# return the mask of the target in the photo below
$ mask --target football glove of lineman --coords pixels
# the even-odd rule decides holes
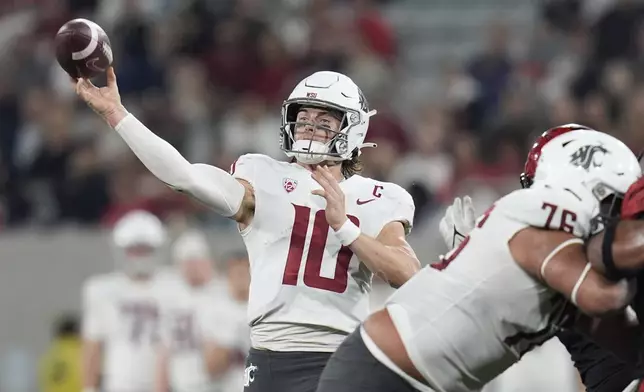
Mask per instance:
[[[474,208],[470,196],[466,196],[462,199],[458,197],[454,199],[453,204],[447,208],[444,216],[441,220],[439,226],[439,230],[447,246],[452,249],[458,246],[474,227],[476,218]]]

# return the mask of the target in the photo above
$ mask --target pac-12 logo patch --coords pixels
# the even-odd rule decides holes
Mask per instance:
[[[297,180],[296,180],[289,178],[284,178],[283,181],[283,186],[285,190],[289,193],[290,193],[296,189],[298,183]]]

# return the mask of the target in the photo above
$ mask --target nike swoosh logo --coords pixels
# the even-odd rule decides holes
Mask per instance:
[[[372,199],[364,200],[362,200],[358,199],[356,203],[358,204],[356,205],[362,205],[373,201],[377,199],[373,198]]]
[[[454,227],[453,229],[454,233],[453,231],[452,249],[453,248],[455,247],[455,243],[457,239],[458,238],[463,239],[466,237],[461,233]]]

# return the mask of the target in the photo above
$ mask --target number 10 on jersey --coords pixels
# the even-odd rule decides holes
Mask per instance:
[[[311,208],[294,204],[295,214],[288,255],[283,278],[283,285],[297,285],[302,262],[305,264],[303,278],[305,286],[338,293],[342,293],[346,290],[348,283],[348,269],[353,253],[349,247],[341,246],[335,259],[335,271],[333,279],[321,276],[322,264],[325,260],[324,256],[330,229],[323,209],[315,212],[312,229],[309,233],[309,222],[311,215]],[[353,223],[359,226],[359,220],[356,216],[346,215]],[[307,238],[310,238],[308,252],[304,258],[304,249]]]

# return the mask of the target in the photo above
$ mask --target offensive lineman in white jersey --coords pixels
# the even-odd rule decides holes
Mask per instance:
[[[537,392],[548,391],[571,392],[579,391],[579,374],[571,359],[571,355],[557,338],[553,338],[528,353],[506,371],[485,386],[481,392]],[[456,248],[474,228],[476,224],[476,216],[474,207],[470,197],[466,196],[462,198],[456,197],[452,205],[448,207],[439,225],[439,230],[449,250]],[[546,144],[550,143],[559,135],[576,130],[589,128],[575,124],[568,124],[551,128],[538,137],[528,153],[524,172],[521,176],[521,183],[523,188],[530,188],[530,180],[534,174],[541,151]]]
[[[579,392],[579,375],[566,349],[557,338],[553,338],[528,353],[519,361],[489,383],[480,392],[541,392],[546,391],[569,392]],[[451,206],[449,206],[440,222],[440,232],[449,250],[454,249],[474,228],[476,224],[475,210],[470,197],[466,196],[462,198],[457,197]]]
[[[203,331],[213,327],[206,325],[202,315],[212,311],[211,307],[216,307],[224,293],[221,282],[215,278],[209,246],[204,235],[196,231],[188,231],[180,236],[173,244],[172,255],[180,277],[170,292],[167,302],[163,304],[162,315],[161,340],[158,351],[157,383],[156,392],[215,392],[215,386],[208,371],[205,358],[209,355]]]
[[[160,305],[172,279],[168,272],[156,270],[162,258],[162,251],[166,235],[162,223],[152,214],[142,211],[135,211],[127,214],[116,223],[112,236],[116,260],[121,266],[119,271],[90,278],[83,287],[83,360],[84,392],[148,392],[154,389],[155,351],[159,336]],[[102,376],[101,385],[99,390],[99,380]]]
[[[632,295],[632,286],[624,280],[613,282],[591,268],[583,248],[584,239],[601,228],[605,212],[599,207],[621,195],[642,175],[638,160],[622,142],[603,133],[585,130],[568,132],[543,148],[533,186],[513,192],[497,201],[477,222],[476,228],[434,268],[427,266],[390,297],[384,310],[375,313],[343,343],[330,360],[321,377],[318,392],[380,392],[429,391],[452,392],[477,391],[520,359],[523,354],[551,338],[569,317],[568,300],[588,315],[600,315],[626,307]]]
[[[169,144],[156,136],[121,105],[114,72],[111,67],[107,72],[108,86],[99,89],[86,80],[77,80],[76,92],[118,132],[145,166],[161,180],[173,188],[191,195],[222,215],[237,221],[249,255],[252,276],[248,314],[251,330],[252,348],[247,360],[247,367],[255,369],[253,381],[246,388],[247,392],[279,391],[284,392],[305,392],[315,390],[319,376],[330,355],[367,314],[372,273],[377,273],[393,286],[400,286],[418,271],[420,264],[405,238],[412,225],[414,206],[410,195],[398,185],[377,181],[358,175],[360,149],[369,145],[364,143],[370,117],[376,113],[370,110],[362,93],[349,77],[335,72],[318,72],[300,81],[282,107],[281,147],[293,162],[280,162],[263,155],[244,155],[237,160],[229,174],[213,166],[189,163]]]

